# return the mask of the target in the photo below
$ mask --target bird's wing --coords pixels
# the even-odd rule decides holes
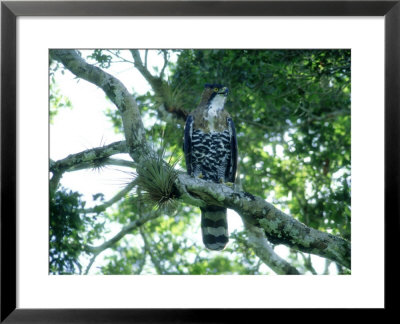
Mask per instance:
[[[237,139],[235,127],[233,121],[229,116],[227,119],[228,127],[230,135],[230,148],[231,156],[230,163],[228,167],[228,176],[229,182],[234,182],[236,177],[237,167],[238,158],[238,154]]]
[[[183,151],[184,151],[187,170],[187,172],[190,176],[192,173],[192,143],[193,123],[193,116],[191,115],[190,114],[187,118],[184,131],[184,136]]]

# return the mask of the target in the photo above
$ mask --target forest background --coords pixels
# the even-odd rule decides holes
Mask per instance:
[[[50,158],[50,273],[55,274],[269,274],[311,274],[350,273],[351,167],[350,146],[350,120],[351,59],[349,50],[113,50],[68,51],[50,51]],[[139,161],[125,141],[127,119],[120,104],[128,93],[137,105],[138,114],[132,119],[143,122],[144,142],[149,143],[151,152],[163,152],[163,159],[176,165],[177,170],[184,173],[185,168],[182,150],[183,125],[187,114],[197,106],[204,83],[223,83],[231,88],[226,107],[235,121],[239,146],[239,175],[236,189],[268,202],[291,218],[282,219],[282,226],[275,229],[263,222],[248,222],[248,211],[237,208],[238,214],[230,212],[228,220],[231,234],[230,244],[223,252],[208,252],[201,243],[199,202],[179,196],[173,208],[159,210],[148,205],[134,181]],[[73,97],[66,89],[66,78],[78,88],[89,81],[93,91],[83,96],[105,123],[94,127],[104,134],[81,151],[66,151],[64,156],[53,155],[54,147],[61,146],[52,135],[61,130],[67,114],[72,116],[68,129],[73,132],[78,122],[72,114],[77,110]],[[84,190],[90,179],[95,179],[96,189]],[[117,84],[116,80],[135,73],[135,77]],[[289,230],[302,223],[306,226],[297,228],[297,234]],[[106,129],[112,129],[116,136],[105,135]],[[86,125],[97,120],[92,114]],[[224,203],[235,208],[226,196]],[[187,179],[179,178],[189,189]],[[211,186],[201,183],[202,191]],[[147,82],[148,89],[139,85]],[[105,77],[107,71],[114,77]],[[316,240],[310,248],[310,239]],[[104,102],[103,108],[97,103]]]

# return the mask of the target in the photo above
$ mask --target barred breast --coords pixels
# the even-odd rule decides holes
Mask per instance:
[[[214,182],[226,182],[229,180],[225,178],[226,171],[231,154],[230,149],[230,135],[228,130],[221,132],[215,132],[205,133],[200,130],[194,130],[192,138],[192,164],[193,176],[197,177],[200,175],[206,180],[210,180]]]

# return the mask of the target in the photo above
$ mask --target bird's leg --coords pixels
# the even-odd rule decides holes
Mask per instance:
[[[235,183],[229,182],[225,182],[223,178],[221,178],[223,177],[219,178],[219,183],[224,184],[228,186],[233,188],[234,184]]]

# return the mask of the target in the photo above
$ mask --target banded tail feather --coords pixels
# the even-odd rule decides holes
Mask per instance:
[[[201,228],[202,232],[203,242],[206,247],[211,250],[223,250],[228,242],[229,240],[227,218],[227,209],[223,207],[212,206],[208,206],[201,209]]]

